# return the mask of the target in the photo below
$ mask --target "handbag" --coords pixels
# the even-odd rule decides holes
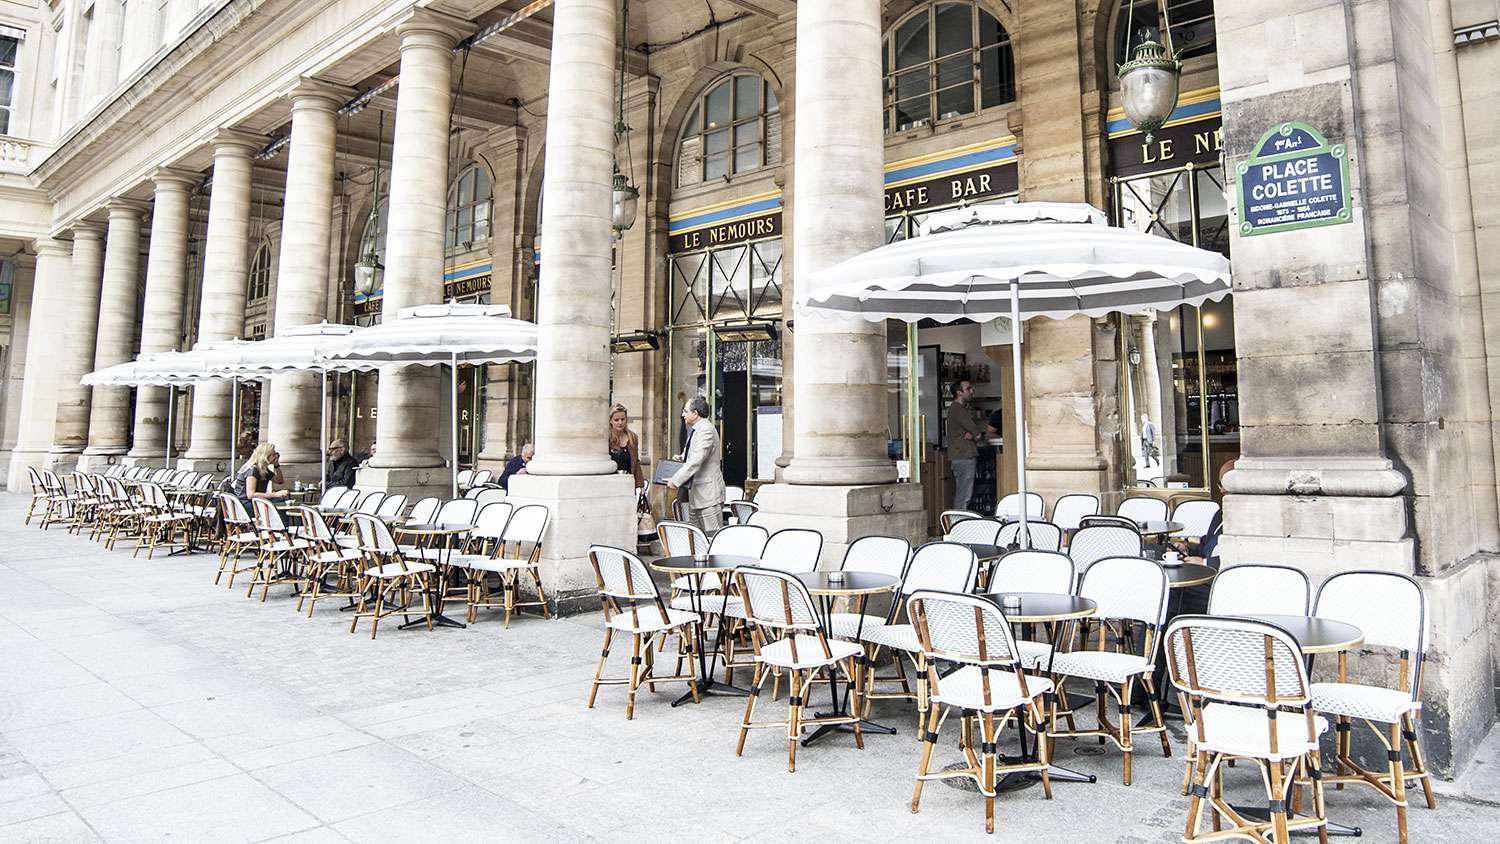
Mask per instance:
[[[638,498],[638,525],[637,530],[638,538],[654,538],[656,532],[656,525],[647,499],[644,493]]]

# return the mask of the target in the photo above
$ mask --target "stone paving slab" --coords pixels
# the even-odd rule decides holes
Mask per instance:
[[[908,810],[918,751],[911,708],[896,701],[878,703],[875,718],[899,729],[897,736],[868,735],[862,752],[845,736],[800,751],[797,774],[786,773],[785,738],[773,731],[752,732],[743,757],[733,755],[743,700],[726,697],[672,709],[680,685],[640,694],[634,721],[625,721],[623,688],[604,688],[594,711],[583,705],[603,634],[598,613],[550,621],[520,616],[507,631],[493,614],[469,629],[399,631],[390,623],[373,642],[328,600],[308,619],[283,586],[265,602],[212,583],[217,560],[206,555],[132,560],[128,541],[114,552],[63,531],[22,527],[23,496],[0,495],[0,841],[251,841],[516,840],[897,841],[919,837],[945,840],[1178,842],[1187,804],[1176,792],[1182,773],[1180,726],[1174,735],[1174,759],[1164,759],[1154,741],[1142,743],[1132,787],[1120,784],[1121,759],[1089,742],[1059,742],[1058,763],[1099,777],[1097,784],[1055,784],[1052,802],[1036,787],[1001,796],[994,838],[983,836],[983,801],[972,793],[931,783],[917,815]],[[1459,782],[1443,784],[1438,811],[1413,808],[1412,842],[1465,842],[1490,838],[1500,823],[1495,774],[1500,768],[1500,733],[1495,733]],[[1332,818],[1364,827],[1366,842],[1395,841],[1394,812],[1363,788],[1328,794]],[[1255,789],[1254,774],[1243,768],[1231,776],[1231,788]],[[761,715],[784,713],[784,698],[761,701]],[[951,737],[940,746],[939,763],[958,759]],[[623,672],[626,654],[617,646],[611,669]]]

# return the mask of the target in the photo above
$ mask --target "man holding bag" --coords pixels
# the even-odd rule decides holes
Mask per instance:
[[[668,482],[669,489],[688,489],[687,504],[690,521],[710,535],[723,527],[722,510],[725,498],[725,485],[722,474],[718,433],[709,418],[709,410],[706,400],[699,395],[685,404],[682,414],[683,421],[689,430],[682,457],[683,465]]]

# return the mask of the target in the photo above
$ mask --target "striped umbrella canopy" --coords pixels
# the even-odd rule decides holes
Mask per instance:
[[[900,241],[864,253],[812,275],[799,291],[798,304],[817,312],[855,314],[874,322],[893,319],[909,322],[931,319],[945,323],[963,319],[983,322],[1017,313],[1022,320],[1041,315],[1059,320],[1076,315],[1101,316],[1110,312],[1139,313],[1219,300],[1230,293],[1230,263],[1223,255],[1160,237],[1109,225],[1104,213],[1088,205],[1067,203],[981,204],[931,215],[923,225],[923,237]]]

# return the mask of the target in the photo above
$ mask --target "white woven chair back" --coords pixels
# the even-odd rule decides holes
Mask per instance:
[[[350,488],[344,491],[337,501],[335,506],[346,509],[355,509],[364,493],[357,489]]]
[[[1425,594],[1416,581],[1404,575],[1388,572],[1359,570],[1336,574],[1325,580],[1318,592],[1314,613],[1318,617],[1344,622],[1358,627],[1364,633],[1364,646],[1394,649],[1409,656],[1406,681],[1407,687],[1415,690],[1418,667],[1425,650]]]
[[[549,511],[544,505],[532,504],[515,509],[505,529],[504,540],[508,543],[531,543],[539,545],[542,541],[549,519]]]
[[[1269,614],[1307,615],[1310,602],[1310,587],[1307,576],[1299,569],[1276,565],[1245,564],[1222,569],[1216,577],[1211,590],[1208,606],[1208,614],[1218,616]]]
[[[999,520],[979,518],[962,520],[953,524],[944,537],[944,541],[993,545],[997,543],[998,537],[1003,524]]]
[[[735,570],[734,575],[739,586],[747,617],[752,621],[763,626],[781,630],[818,630],[818,621],[813,601],[802,582],[792,574],[776,570],[752,567],[743,567]]]
[[[1164,569],[1157,562],[1137,557],[1107,557],[1097,561],[1082,573],[1078,593],[1082,597],[1095,601],[1098,605],[1096,617],[1106,619],[1128,619],[1160,627],[1165,621],[1169,581]]]
[[[943,511],[940,515],[939,525],[944,534],[951,530],[954,524],[967,519],[972,519],[985,518],[982,514],[973,511],[967,510],[952,509]]]
[[[1108,525],[1083,527],[1074,534],[1067,550],[1077,572],[1082,573],[1098,560],[1110,557],[1139,557],[1142,551],[1142,538],[1135,529]]]
[[[489,469],[480,469],[475,472],[471,481],[473,485],[477,486],[490,483],[493,477],[493,472]]]
[[[910,544],[905,538],[879,536],[864,536],[849,544],[839,570],[880,573],[901,579],[904,575],[912,554]]]
[[[356,508],[358,512],[370,515],[374,515],[378,513],[380,508],[384,501],[386,494],[382,491],[374,491],[365,495],[363,499],[359,502]]]
[[[752,525],[731,525],[719,530],[708,545],[708,553],[745,556],[757,559],[761,558],[769,538],[768,532],[764,527]]]
[[[376,515],[382,517],[395,517],[400,515],[405,506],[407,499],[406,494],[397,494],[393,495],[388,495],[382,502]]]
[[[210,473],[203,473],[194,485],[195,490],[204,491],[211,489],[215,482],[214,476]]]
[[[1070,531],[1079,529],[1081,520],[1084,516],[1098,514],[1100,507],[1098,497],[1091,494],[1067,494],[1060,497],[1054,505],[1052,522],[1064,530]]]
[[[506,490],[497,488],[481,488],[473,498],[478,504],[482,508],[492,503],[502,501],[507,498],[507,494]]]
[[[297,509],[303,529],[303,535],[323,544],[333,544],[335,540],[334,534],[317,510],[309,506],[299,506]]]
[[[1117,515],[1131,520],[1138,523],[1149,521],[1166,521],[1168,513],[1167,503],[1163,500],[1157,498],[1143,497],[1130,497],[1123,500],[1117,510]]]
[[[512,503],[502,501],[489,504],[480,508],[475,518],[475,528],[470,534],[473,538],[496,540],[503,538],[505,528],[514,510]]]
[[[368,553],[385,554],[396,554],[399,547],[386,524],[378,519],[364,514],[356,514],[352,516],[360,550]]]
[[[446,526],[473,526],[479,504],[474,499],[456,499],[443,503],[435,517],[436,523]]]
[[[726,504],[745,499],[744,488],[737,486],[732,486],[726,485],[725,490],[725,502]]]
[[[335,506],[335,504],[349,488],[345,486],[333,486],[327,488],[320,497],[319,506],[330,507]]]
[[[1295,640],[1281,628],[1258,621],[1182,615],[1167,630],[1166,645],[1172,682],[1180,690],[1206,699],[1239,703],[1266,703],[1272,698],[1281,705],[1297,706],[1308,702],[1308,683],[1302,651]]]
[[[976,554],[966,546],[944,541],[927,542],[915,550],[903,580],[903,593],[909,594],[919,590],[927,590],[947,592],[970,592],[974,587],[978,566]]]
[[[1056,551],[1061,549],[1063,531],[1059,526],[1045,521],[1027,521],[1026,526],[1026,535],[1029,541],[1022,546],[1031,549]],[[996,545],[1007,546],[1016,543],[1021,531],[1021,522],[1013,522],[1003,526],[997,535]]]
[[[412,523],[425,524],[433,522],[441,502],[435,497],[426,497],[417,501],[413,506],[408,518]]]
[[[474,472],[472,469],[466,469],[458,472],[456,480],[458,487],[465,488],[472,484]]]
[[[751,520],[760,509],[758,505],[750,501],[740,500],[731,502],[728,505],[735,523],[741,525],[749,524]]]
[[[589,548],[590,559],[601,583],[601,592],[614,598],[633,601],[658,598],[658,592],[648,569],[636,555],[610,546],[594,545]]]
[[[1006,516],[1018,517],[1021,513],[1021,495],[1017,493],[1011,493],[1002,497],[996,507],[995,517]],[[1044,500],[1040,494],[1033,492],[1026,492],[1026,513],[1028,518],[1043,519],[1045,515],[1045,507]]]
[[[168,507],[168,501],[164,491],[158,483],[153,482],[149,482],[141,485],[144,503],[149,507],[164,508]]]
[[[250,498],[253,510],[255,525],[259,530],[275,533],[286,533],[286,528],[280,514],[268,500],[263,498]]]
[[[700,553],[706,553],[708,542],[702,530],[694,525],[679,521],[664,520],[658,523],[658,535],[664,556],[694,556]]]
[[[1075,583],[1074,567],[1070,558],[1061,552],[1042,550],[1021,550],[1008,553],[993,564],[988,589],[992,592],[1033,592],[1064,595],[1072,594]]]
[[[1189,500],[1179,503],[1172,512],[1171,521],[1183,524],[1183,528],[1177,535],[1188,537],[1199,538],[1207,536],[1214,518],[1221,510],[1218,502],[1207,500]]]
[[[801,528],[786,528],[771,534],[761,555],[761,567],[794,574],[811,572],[817,569],[824,537],[818,531]]]
[[[994,602],[977,596],[957,593],[922,590],[912,594],[906,599],[907,616],[917,628],[918,638],[923,644],[923,652],[930,658],[984,666],[1013,665],[1016,659],[1016,648],[1010,626],[1000,609]]]
[[[229,493],[217,493],[216,497],[220,503],[222,516],[225,522],[231,525],[253,525],[252,515],[246,510],[242,501],[237,497]]]

